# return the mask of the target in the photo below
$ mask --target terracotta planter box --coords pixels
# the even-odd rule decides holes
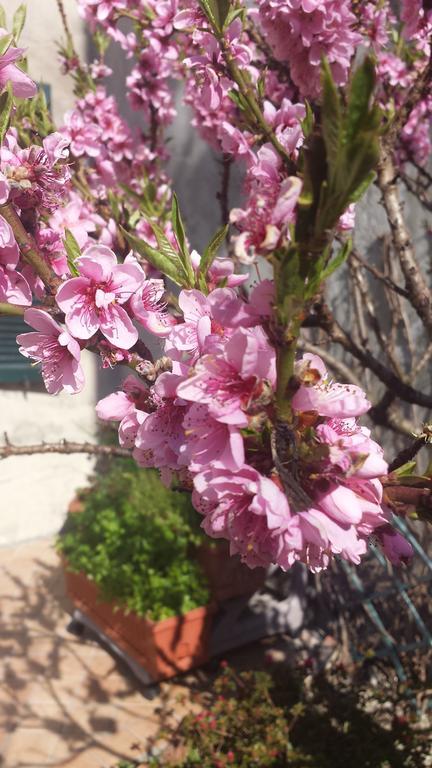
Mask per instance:
[[[101,602],[97,587],[82,573],[71,573],[65,566],[65,574],[67,594],[78,609],[87,616],[119,647],[148,672],[153,681],[163,680],[202,664],[208,660],[208,650],[212,616],[215,608],[211,605],[195,609],[181,616],[170,618],[156,622],[152,622],[133,613],[126,613],[120,609],[114,610],[113,604]]]
[[[197,549],[197,559],[208,580],[211,596],[216,602],[221,602],[238,597],[251,595],[264,586],[267,571],[263,568],[251,569],[242,563],[238,555],[230,556],[229,551],[229,543],[221,540],[213,547],[203,545]]]

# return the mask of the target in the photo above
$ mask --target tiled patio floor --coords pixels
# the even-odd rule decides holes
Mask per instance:
[[[136,757],[144,749],[146,738],[157,730],[158,722],[156,710],[161,704],[160,696],[149,699],[149,693],[103,649],[88,639],[83,640],[66,631],[70,618],[71,606],[64,594],[62,571],[51,541],[43,540],[0,551],[0,646],[2,661],[0,672],[0,765],[6,768],[112,768],[118,760]],[[186,689],[166,683],[162,689],[174,702],[179,691]]]

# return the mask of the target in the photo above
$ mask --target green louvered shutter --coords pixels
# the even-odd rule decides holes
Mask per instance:
[[[0,317],[0,386],[3,384],[18,384],[22,385],[38,383],[42,382],[39,367],[32,365],[30,360],[19,353],[16,341],[16,336],[22,333],[31,331],[30,327],[19,317]]]

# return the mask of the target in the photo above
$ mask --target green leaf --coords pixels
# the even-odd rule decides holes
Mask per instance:
[[[333,175],[333,169],[337,166],[340,156],[340,150],[342,138],[342,113],[341,100],[333,79],[330,67],[326,59],[324,59],[322,65],[322,85],[323,89],[322,114],[322,131],[327,154],[327,160],[329,167],[328,179],[331,179]]]
[[[18,42],[25,23],[26,17],[26,6],[23,4],[21,4],[13,15],[12,31],[15,42]]]
[[[3,7],[3,6],[0,5],[0,27],[4,29],[7,29],[7,21],[5,11]]]
[[[410,460],[392,472],[391,474],[398,477],[405,476],[410,476],[416,468],[416,460]]]
[[[228,232],[229,226],[227,225],[219,229],[207,246],[201,258],[199,269],[199,273],[206,277],[209,269],[219,249],[225,240]]]
[[[309,102],[305,99],[306,117],[301,121],[301,125],[304,136],[307,137],[311,134],[314,127],[315,120],[313,112]]]
[[[350,253],[352,249],[352,240],[350,237],[342,246],[337,253],[324,269],[321,274],[321,281],[327,279],[338,268],[345,262]]]
[[[232,10],[230,7],[230,0],[216,0],[217,11],[218,15],[218,19],[219,25],[221,29],[228,25],[227,21],[230,10]]]
[[[121,225],[120,229],[126,239],[133,249],[153,265],[153,266],[179,285],[185,284],[182,274],[179,269],[180,262],[176,253],[176,261],[164,253],[158,251],[139,238],[127,232]]]
[[[219,11],[218,7],[217,0],[199,0],[199,3],[204,13],[211,24],[216,30],[221,31],[221,28],[219,20]]]
[[[0,56],[4,55],[7,51],[11,44],[13,40],[13,35],[9,34],[2,37],[1,36],[0,43]]]
[[[185,253],[188,252],[186,242],[186,238],[185,231],[179,208],[177,196],[173,193],[172,205],[171,214],[172,224],[177,241],[179,245],[181,251]]]
[[[6,89],[0,96],[0,145],[3,143],[4,137],[9,126],[10,118],[11,113],[13,104],[13,98],[12,87],[11,82],[9,82]]]
[[[242,8],[230,8],[223,24],[223,28],[224,32],[237,18],[242,18],[242,21],[244,21],[246,10],[243,6]]]
[[[232,100],[241,111],[247,111],[248,106],[243,96],[236,89],[232,89],[227,92],[228,97]]]
[[[376,170],[371,170],[366,176],[356,189],[351,193],[349,200],[350,203],[354,203],[358,202],[366,191],[369,186],[373,183],[376,177]]]
[[[70,230],[66,228],[65,233],[65,238],[63,241],[66,250],[67,256],[67,261],[70,271],[73,276],[79,276],[79,271],[77,268],[75,263],[77,258],[81,257],[81,251],[79,246],[74,236]]]
[[[348,142],[354,138],[362,128],[371,127],[368,122],[371,116],[370,104],[375,85],[375,74],[373,62],[370,56],[367,56],[359,67],[354,71],[349,90],[347,110],[346,131],[346,138]]]
[[[189,251],[187,244],[185,230],[181,216],[177,198],[174,192],[173,197],[171,215],[173,229],[179,246],[180,252],[179,257],[186,275],[190,283],[191,287],[194,285],[195,277]]]

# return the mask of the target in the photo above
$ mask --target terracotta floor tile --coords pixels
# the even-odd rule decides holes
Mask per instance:
[[[1,626],[0,651],[3,661],[0,667],[0,752],[3,756],[3,768],[87,768],[112,768],[119,759],[134,758],[133,743],[145,744],[146,738],[157,730],[159,722],[155,710],[161,702],[160,698],[151,698],[123,664],[119,663],[90,636],[77,637],[66,630],[71,618],[72,607],[65,596],[61,567],[49,540],[20,545],[12,550],[0,550],[0,622]],[[164,684],[163,690],[170,692],[174,707],[182,708],[174,701],[177,691],[184,691],[183,687]]]
[[[46,729],[34,728],[18,727],[6,742],[3,757],[4,763],[7,768],[34,768],[35,765],[42,766],[54,766],[52,755],[59,737],[58,733],[49,733]]]
[[[127,752],[124,752],[119,756],[109,751],[96,747],[93,748],[86,749],[82,752],[78,751],[68,760],[61,762],[61,768],[113,768],[120,759],[126,760],[132,756]],[[136,753],[131,754],[136,755]]]

